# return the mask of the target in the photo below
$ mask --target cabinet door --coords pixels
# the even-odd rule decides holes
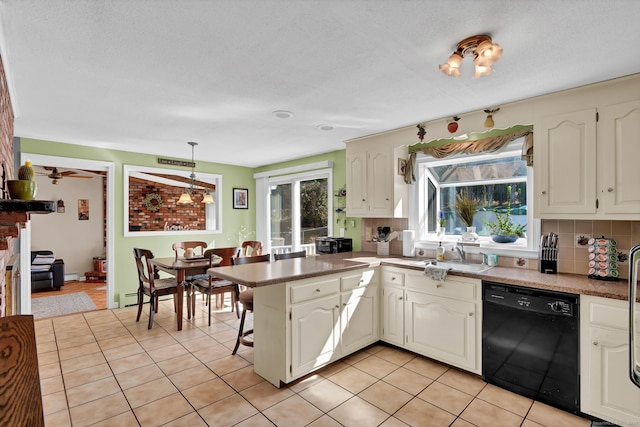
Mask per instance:
[[[347,216],[360,216],[367,215],[368,211],[367,188],[368,184],[367,179],[367,161],[368,153],[363,150],[359,150],[349,149],[347,156],[346,171],[347,193],[346,199],[347,211]]]
[[[603,213],[608,214],[634,214],[640,217],[640,168],[638,163],[640,159],[640,145],[637,140],[640,133],[640,101],[634,101],[609,106],[599,109],[598,139],[599,167],[599,178],[600,186],[598,195]]]
[[[369,215],[376,217],[393,217],[393,212],[392,206],[393,202],[393,170],[391,166],[391,157],[389,148],[382,148],[370,151],[368,162],[368,173]]]
[[[291,308],[292,333],[291,344],[291,358],[292,362],[291,371],[292,377],[296,378],[309,372],[316,368],[329,362],[335,357],[339,357],[339,333],[338,329],[339,323],[339,305],[340,299],[338,295],[322,298],[305,303],[296,305]]]
[[[342,344],[342,356],[349,354],[362,348],[374,342],[378,341],[379,337],[378,329],[379,303],[377,286],[367,286],[366,288],[358,289],[341,295],[341,303],[340,324]]]
[[[384,286],[382,292],[382,339],[386,342],[400,346],[404,345],[404,289],[399,287]]]
[[[406,292],[405,310],[406,348],[449,364],[473,371],[477,370],[476,355],[476,307],[474,303],[429,295],[411,291]]]
[[[640,390],[631,382],[628,372],[629,359],[628,342],[628,333],[623,331],[591,326],[589,330],[590,349],[589,354],[589,374],[590,387],[588,391],[589,407],[588,413],[595,416],[621,424],[640,421]]]
[[[596,210],[596,112],[594,108],[580,111],[544,117],[535,126],[536,143],[534,153],[536,203],[535,207],[540,217],[552,217],[544,214],[595,214]]]

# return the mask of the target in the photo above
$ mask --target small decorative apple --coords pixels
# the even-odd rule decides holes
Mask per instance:
[[[447,128],[450,133],[454,133],[456,132],[458,128],[458,124],[457,121],[461,119],[460,118],[456,116],[455,116],[450,120],[448,122]]]

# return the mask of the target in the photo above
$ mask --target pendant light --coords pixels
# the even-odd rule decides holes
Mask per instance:
[[[191,146],[192,152],[191,172],[190,176],[190,182],[189,187],[184,190],[177,202],[177,204],[189,204],[194,202],[193,197],[195,188],[195,184],[196,176],[194,170],[195,165],[194,156],[194,147],[199,144],[196,142],[186,142]],[[213,198],[210,193],[205,190],[202,196],[203,196],[202,202],[206,204],[215,203]]]
[[[190,179],[190,183],[189,187],[184,190],[176,204],[186,204],[193,203],[192,195],[194,187],[195,176],[194,169],[195,164],[194,159],[194,147],[199,144],[191,141],[186,143],[191,146],[192,155],[191,170]]]

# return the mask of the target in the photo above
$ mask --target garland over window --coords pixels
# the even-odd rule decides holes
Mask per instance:
[[[409,147],[409,158],[405,172],[404,179],[405,183],[410,184],[416,181],[414,172],[417,153],[419,152],[437,158],[444,158],[455,155],[464,154],[493,153],[499,150],[510,142],[521,137],[525,137],[525,142],[523,146],[523,160],[527,160],[527,165],[531,166],[533,163],[532,157],[533,153],[533,128],[531,125],[525,126],[520,125],[501,130],[497,129],[482,133],[471,133],[466,139],[462,140],[441,139],[413,145]]]

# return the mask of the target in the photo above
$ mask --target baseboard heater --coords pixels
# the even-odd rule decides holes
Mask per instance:
[[[119,308],[125,308],[123,307],[133,306],[138,304],[138,292],[133,292],[129,293],[119,293]],[[160,300],[172,299],[173,298],[172,294],[160,297]],[[145,297],[145,303],[148,303],[148,299],[149,298]]]

